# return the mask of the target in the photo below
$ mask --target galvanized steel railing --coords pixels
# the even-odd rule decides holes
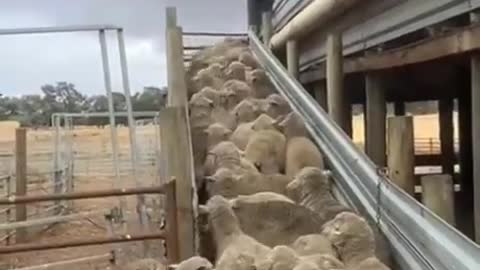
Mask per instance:
[[[437,270],[457,270],[480,269],[480,247],[468,239],[411,197],[395,186],[391,184],[382,171],[375,166],[366,155],[359,151],[350,139],[295,79],[289,75],[282,65],[260,41],[253,32],[249,32],[250,45],[253,52],[269,75],[273,83],[282,95],[286,97],[293,109],[303,117],[312,136],[326,157],[335,181],[334,185],[337,190],[348,203],[376,223],[388,239],[392,247],[396,260],[402,269]]]

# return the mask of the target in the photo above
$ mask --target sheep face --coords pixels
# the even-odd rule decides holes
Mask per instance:
[[[244,100],[236,106],[232,112],[235,116],[236,120],[238,124],[243,123],[254,121],[258,116],[260,113],[258,109],[252,102],[248,100]]]
[[[280,116],[288,114],[290,112],[290,108],[288,104],[285,99],[281,96],[277,94],[272,94],[266,98],[266,104],[265,113],[274,118],[276,118]]]
[[[226,73],[227,78],[232,79],[243,81],[247,80],[246,79],[245,73],[246,67],[244,64],[238,61],[233,61],[228,67]]]
[[[278,125],[283,132],[286,136],[288,138],[294,137],[297,136],[302,136],[306,137],[308,136],[308,132],[305,125],[301,119],[299,115],[294,112],[290,112]]]
[[[270,116],[266,114],[262,114],[254,121],[252,126],[252,130],[256,131],[270,129],[274,129],[273,122],[274,124],[274,119],[270,117]]]
[[[297,174],[292,182],[287,185],[287,193],[289,197],[296,201],[300,201],[306,196],[310,194],[319,193],[330,192],[329,179],[328,174],[318,168],[314,167],[305,167]]]
[[[351,265],[360,262],[369,257],[373,257],[375,249],[375,241],[373,232],[365,219],[353,213],[347,212],[342,212],[333,219],[325,224],[322,229],[322,234],[330,241],[337,251],[341,259],[347,264]]]
[[[225,168],[219,168],[214,175],[205,178],[207,185],[207,191],[210,196],[218,195],[220,194],[226,197],[231,197],[235,196],[235,191],[236,183],[238,176],[231,169]]]
[[[223,88],[223,89],[233,91],[231,92],[235,93],[239,102],[247,98],[252,95],[252,90],[250,86],[246,83],[242,81],[233,79],[224,83]]]
[[[241,231],[238,224],[238,220],[231,206],[229,201],[222,196],[215,195],[207,203],[206,208],[209,218],[209,222],[215,235],[217,240],[219,240],[219,236],[225,237],[225,236],[234,234],[241,233]]]
[[[222,78],[223,76],[223,71],[222,73],[223,66],[219,63],[212,63],[208,68],[208,70],[211,75],[212,76],[218,78]]]
[[[327,254],[323,254],[319,255],[314,255],[303,257],[303,259],[309,262],[313,263],[318,266],[320,270],[341,270],[345,268],[344,264],[335,257],[331,255]]]
[[[203,88],[208,86],[212,87],[215,85],[214,80],[208,68],[206,68],[198,71],[198,73],[192,78],[192,82],[194,86],[194,88],[198,90],[203,89]]]
[[[207,175],[211,175],[215,173],[217,169],[224,167],[224,168],[228,168],[235,169],[241,167],[241,161],[240,150],[233,143],[228,141],[223,141],[225,142],[221,142],[211,149],[207,154],[207,158],[205,162],[205,172]]]
[[[217,123],[215,123],[211,125],[206,129],[205,128],[205,132],[207,135],[207,141],[208,149],[212,148],[214,146],[223,141],[227,141],[230,136],[232,133],[232,131],[221,124]]]
[[[209,99],[202,95],[194,95],[189,102],[189,114],[191,123],[193,127],[203,126],[204,127],[209,125],[211,120],[211,114],[213,110],[214,106],[213,101]]]
[[[254,57],[250,52],[242,52],[239,56],[239,61],[243,64],[254,69],[258,67],[259,66],[258,63]]]
[[[211,87],[207,86],[207,87],[202,88],[199,92],[193,95],[191,99],[194,100],[198,97],[196,96],[202,96],[212,101],[214,104],[215,105],[219,104],[220,100],[220,92]]]
[[[195,256],[183,261],[175,267],[175,270],[213,270],[213,265],[206,259],[202,257],[196,256]]]

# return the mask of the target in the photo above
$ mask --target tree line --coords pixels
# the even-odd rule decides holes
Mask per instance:
[[[20,122],[24,126],[31,126],[36,127],[51,125],[50,121],[52,114],[65,112],[70,113],[93,112],[108,112],[108,100],[106,95],[98,95],[88,96],[77,90],[74,84],[66,82],[58,82],[54,85],[48,84],[41,87],[42,94],[34,95],[24,95],[20,97],[5,96],[0,93],[0,120],[12,120]],[[165,105],[167,89],[150,86],[132,96],[132,106],[135,111],[158,111]],[[108,123],[108,118],[87,118],[85,119],[75,119],[75,124],[94,125],[104,125]],[[113,97],[115,111],[126,111],[125,97],[122,93],[114,92]],[[127,120],[123,118],[118,118],[117,123],[124,124]]]

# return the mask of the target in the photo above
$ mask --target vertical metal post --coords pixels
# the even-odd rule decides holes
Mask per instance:
[[[140,180],[136,177],[138,164],[137,149],[136,128],[136,124],[133,115],[133,109],[131,99],[131,94],[129,81],[128,68],[125,45],[123,31],[122,29],[117,30],[120,59],[122,78],[122,80],[126,102],[127,112],[127,117],[129,129],[130,148],[132,165],[132,175],[136,182],[136,186],[138,187],[141,185]],[[140,224],[146,224],[145,196],[141,194],[137,196],[137,207],[139,218]]]
[[[442,174],[454,175],[455,154],[454,153],[454,137],[453,114],[453,100],[449,98],[445,98],[438,101],[439,115],[439,119],[440,135],[439,133],[440,140],[440,144],[442,160]]]
[[[74,159],[73,152],[74,135],[73,132],[73,121],[72,117],[65,117],[65,125],[67,136],[65,140],[67,144],[66,155],[66,169],[67,167],[66,174],[66,186],[65,190],[68,192],[73,192],[73,184],[74,186],[73,179],[74,171],[73,164],[74,164],[73,159]],[[70,201],[69,202],[68,200],[66,204],[69,209],[69,210],[73,210],[73,200]]]
[[[313,87],[314,95],[315,99],[319,104],[325,111],[328,111],[327,96],[327,90],[325,81],[318,81],[320,82],[315,82]]]
[[[287,68],[289,73],[294,77],[298,79],[299,73],[299,59],[297,41],[293,40],[289,40],[287,43],[286,47],[287,51]]]
[[[16,167],[16,189],[15,196],[25,196],[27,192],[27,130],[24,128],[17,128],[16,131],[15,151]],[[16,222],[27,221],[27,211],[26,204],[16,204]],[[26,241],[27,236],[27,232],[26,228],[17,228],[16,231],[16,242],[19,243]]]
[[[7,197],[11,196],[12,186],[11,176],[9,176],[5,179],[6,191],[6,195]],[[5,222],[8,223],[12,222],[11,221],[11,216],[12,212],[11,210],[11,206],[8,205],[7,207],[8,207],[6,211],[6,218]],[[6,232],[7,237],[6,240],[6,245],[10,245],[11,243],[11,232],[12,231],[8,230]]]
[[[62,176],[63,168],[61,168],[60,146],[61,142],[61,136],[60,132],[61,119],[57,114],[52,117],[52,123],[54,126],[55,131],[54,140],[54,158],[53,156],[54,164],[54,168],[53,177],[54,185],[53,189],[55,194],[61,193],[63,189],[62,180]],[[61,201],[54,202],[56,207],[54,213],[57,215],[61,213]]]
[[[453,226],[455,226],[454,194],[454,193],[452,176],[447,174],[441,175],[429,175],[421,177],[422,191],[422,203],[440,217]]]
[[[166,10],[166,28],[169,29],[174,27],[177,26],[177,19],[176,8],[174,7],[167,7]]]
[[[116,186],[122,186],[118,161],[118,154],[119,152],[118,139],[115,118],[114,112],[115,113],[113,97],[111,81],[109,65],[108,53],[107,49],[106,40],[105,30],[99,30],[99,38],[102,58],[102,62],[104,75],[104,81],[107,94],[108,102],[109,118],[111,135],[112,145],[112,155],[114,170]],[[127,205],[125,197],[119,197],[121,211],[125,211]],[[126,212],[124,212],[124,217],[126,216]]]

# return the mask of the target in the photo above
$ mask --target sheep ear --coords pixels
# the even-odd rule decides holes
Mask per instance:
[[[207,206],[203,205],[199,205],[198,208],[198,213],[201,215],[207,215],[209,212]]]

